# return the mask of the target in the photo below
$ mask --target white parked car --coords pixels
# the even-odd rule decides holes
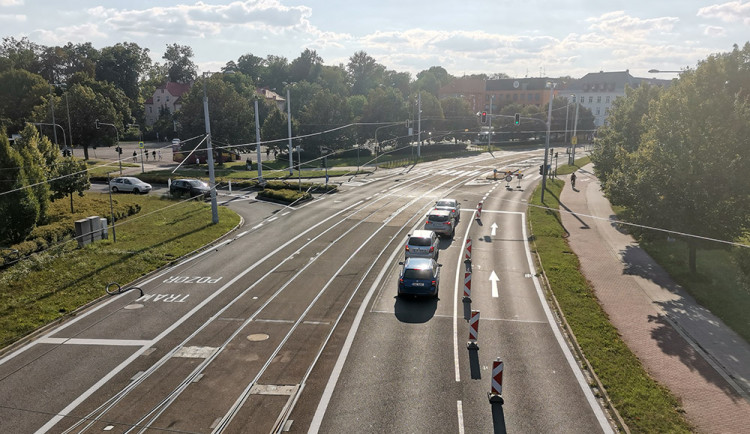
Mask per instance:
[[[112,192],[116,193],[119,192],[131,192],[135,194],[146,193],[150,192],[152,188],[151,184],[146,183],[135,177],[118,177],[111,180],[109,185]]]

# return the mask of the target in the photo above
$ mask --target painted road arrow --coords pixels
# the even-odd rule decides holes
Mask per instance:
[[[496,231],[498,227],[496,223],[493,223],[491,227],[491,236],[495,236],[496,235]]]
[[[489,278],[491,282],[492,288],[492,297],[497,298],[498,298],[498,290],[497,283],[499,280],[498,276],[496,274],[493,270]]]

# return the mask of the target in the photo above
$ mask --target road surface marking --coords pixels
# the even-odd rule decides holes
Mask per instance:
[[[464,425],[463,418],[462,401],[458,399],[457,404],[458,426],[458,433],[460,434],[464,434]]]
[[[150,346],[154,342],[151,340],[135,340],[113,339],[96,339],[74,338],[60,338],[46,337],[38,340],[38,343],[44,344],[81,345],[91,345],[114,346]]]
[[[498,283],[499,279],[494,270],[493,270],[489,278],[490,282],[491,280],[492,290],[491,288],[493,298],[498,298]]]
[[[491,236],[496,236],[496,231],[498,227],[496,223],[493,222],[492,226],[491,227]]]

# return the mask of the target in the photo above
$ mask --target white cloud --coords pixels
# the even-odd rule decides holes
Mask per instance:
[[[725,28],[718,26],[705,26],[704,33],[704,35],[717,37],[726,36],[726,32]]]
[[[107,35],[101,32],[97,26],[92,24],[81,24],[83,25],[72,26],[50,30],[35,30],[30,33],[31,36],[46,45],[64,45],[69,42],[78,43],[84,43],[93,40],[106,37]]]
[[[708,18],[717,18],[725,22],[736,22],[740,21],[747,25],[750,24],[750,2],[744,3],[741,1],[735,1],[721,4],[716,4],[699,9],[696,16]]]
[[[0,14],[0,21],[8,21],[25,22],[27,21],[27,17],[26,15],[18,14]]]
[[[0,0],[0,7],[16,6],[20,6],[24,4],[24,0]]]
[[[138,10],[123,10],[99,6],[88,10],[89,15],[102,20],[113,30],[139,36],[152,35],[205,37],[207,35],[218,35],[226,29],[239,27],[278,34],[291,29],[310,30],[308,19],[313,11],[307,6],[284,6],[277,0],[248,0],[246,1],[237,1],[224,5],[209,4],[198,2],[192,5],[183,4],[166,7],[156,7]]]
[[[598,17],[589,18],[585,21],[591,23],[590,29],[606,35],[612,35],[627,41],[650,39],[654,33],[661,34],[668,33],[672,31],[679,18],[675,17],[663,17],[644,19],[627,15],[622,11],[614,11],[602,15]]]

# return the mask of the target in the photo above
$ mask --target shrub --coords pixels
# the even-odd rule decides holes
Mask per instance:
[[[275,190],[271,189],[264,189],[258,193],[258,196],[262,197],[287,203],[290,203],[301,200],[307,200],[312,199],[312,195],[309,193],[304,191],[300,192],[296,190],[282,189]]]

